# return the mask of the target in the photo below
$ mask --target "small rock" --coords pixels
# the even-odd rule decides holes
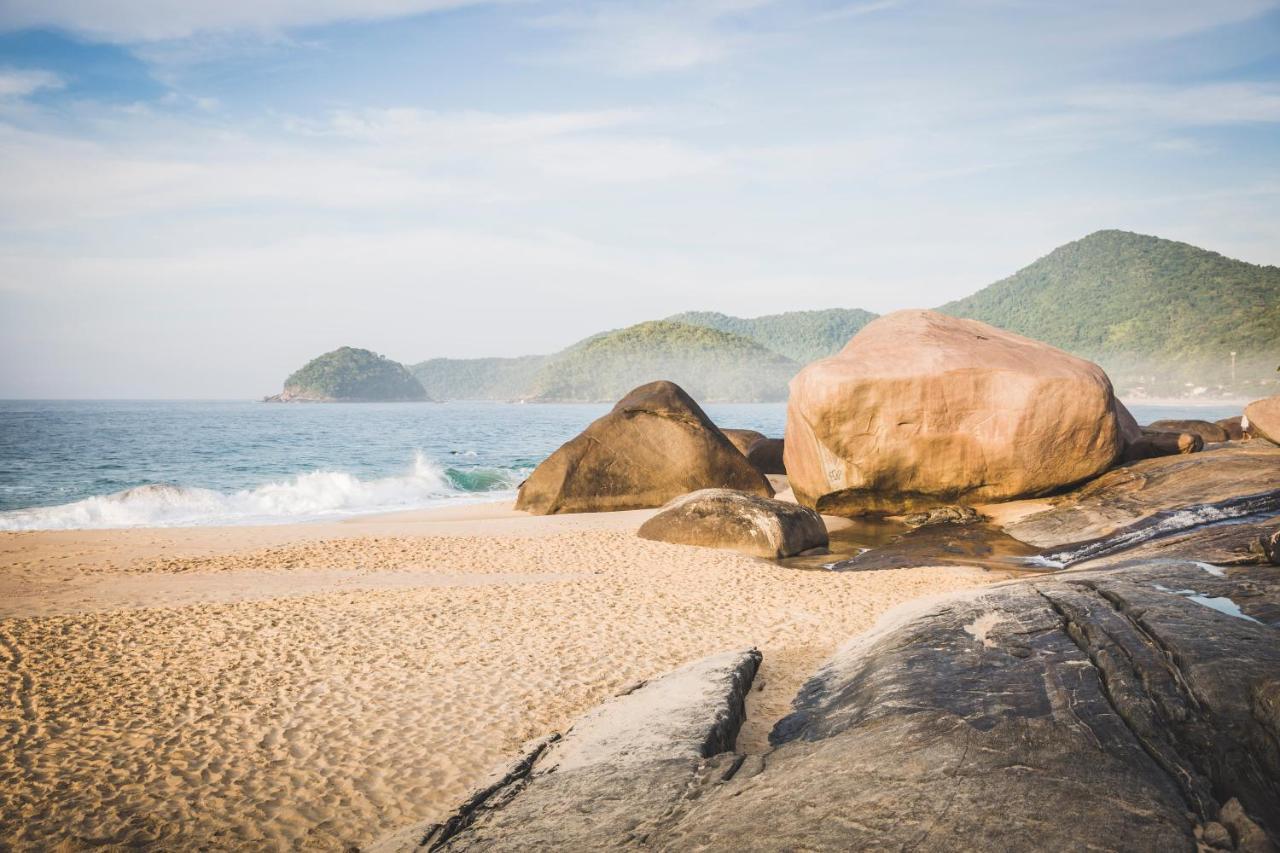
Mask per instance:
[[[1213,848],[1230,850],[1234,848],[1234,843],[1229,832],[1222,824],[1215,822],[1209,822],[1204,826],[1201,839],[1205,845]]]
[[[971,507],[956,505],[938,507],[925,511],[909,514],[903,517],[903,522],[910,527],[922,527],[943,524],[956,524],[960,525],[976,523],[986,519]]]
[[[1247,853],[1274,853],[1275,849],[1264,830],[1247,815],[1237,798],[1232,798],[1220,809],[1219,820],[1228,830],[1237,850]]]

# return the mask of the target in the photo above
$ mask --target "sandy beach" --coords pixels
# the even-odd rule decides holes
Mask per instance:
[[[14,850],[108,844],[160,847],[340,849],[442,814],[524,741],[567,726],[576,716],[636,682],[725,648],[756,645],[765,658],[738,748],[755,752],[767,750],[767,733],[805,677],[839,645],[895,604],[999,580],[979,569],[919,568],[847,573],[801,571],[732,553],[639,540],[633,531],[652,511],[536,518],[490,503],[311,525],[21,533],[0,536],[0,654],[4,658],[3,748],[0,752],[0,822]]]

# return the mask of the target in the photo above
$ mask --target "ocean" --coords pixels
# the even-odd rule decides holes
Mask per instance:
[[[543,459],[611,406],[501,403],[281,404],[197,401],[0,401],[0,530],[17,530],[279,523],[318,520],[455,503],[512,499],[519,483]],[[781,436],[785,421],[785,404],[725,404],[704,406],[717,424]],[[1223,418],[1239,413],[1238,407],[1130,407],[1141,424],[1167,417]]]

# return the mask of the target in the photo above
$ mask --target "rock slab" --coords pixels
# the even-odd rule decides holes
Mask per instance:
[[[687,665],[606,702],[576,722],[566,734],[542,741],[469,798],[458,811],[440,823],[393,837],[372,848],[380,853],[420,850],[478,851],[601,850],[641,846],[679,816],[703,785],[718,779],[735,764],[731,750],[745,716],[745,698],[762,657],[757,650],[749,649],[723,653]]]
[[[643,538],[671,543],[728,549],[768,559],[790,557],[815,548],[826,548],[829,543],[825,524],[814,510],[792,503],[759,497],[726,489],[706,489],[676,498],[639,528],[638,535]]]
[[[792,380],[785,440],[785,466],[797,500],[826,514],[853,515],[878,512],[899,513],[943,504],[982,503],[1041,495],[1100,475],[1121,456],[1125,442],[1119,407],[1106,374],[1098,366],[1044,344],[971,320],[958,319],[935,312],[912,310],[886,315],[865,326],[837,355],[809,365]]]
[[[673,382],[659,381],[634,389],[610,411],[543,461],[520,487],[515,508],[538,514],[624,510],[661,506],[673,498],[702,488],[729,488],[768,498],[774,493],[766,478],[752,466],[688,395]]]

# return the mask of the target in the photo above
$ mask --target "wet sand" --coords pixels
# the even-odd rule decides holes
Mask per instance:
[[[838,646],[901,602],[989,583],[1002,577],[974,568],[901,568],[843,573],[795,570],[736,554],[639,540],[633,532],[651,511],[536,518],[496,505],[474,505],[329,524],[0,534],[0,670],[3,674],[0,825],[15,850],[111,844],[164,848],[339,849],[442,814],[525,740],[566,727],[577,715],[640,680],[726,648],[756,645],[765,657],[738,748],[764,752],[768,732],[806,676]]]

